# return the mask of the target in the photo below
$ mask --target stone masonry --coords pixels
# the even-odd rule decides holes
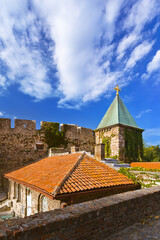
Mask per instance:
[[[11,119],[4,118],[0,118],[0,191],[6,189],[6,181],[3,177],[4,173],[11,171],[23,166],[31,163],[36,160],[41,159],[47,156],[48,152],[47,150],[47,146],[44,141],[44,135],[40,131],[36,129],[36,122],[32,120],[27,120],[15,119],[14,128],[11,128]],[[65,136],[68,141],[68,145],[66,151],[70,150],[70,147],[74,145],[80,149],[80,150],[84,150],[93,153],[94,149],[94,135],[93,130],[86,128],[80,127],[76,125],[60,124],[60,130],[64,130],[63,129],[65,125]],[[42,124],[45,122],[41,122],[41,126]]]
[[[106,137],[110,138],[110,139],[111,157],[115,156],[119,156],[119,152],[120,144],[123,149],[124,147],[124,141],[123,134],[120,128],[120,126],[112,126],[114,127],[109,127],[104,129],[96,130],[95,133],[95,138],[96,144],[98,144],[102,143],[103,139],[108,138]]]
[[[22,185],[12,182],[14,181],[9,180],[9,186],[8,199],[10,200],[11,210],[12,211],[15,213],[15,216],[22,217],[26,217],[27,215],[27,191],[29,190],[31,193],[31,208],[30,215],[37,214],[35,213],[41,212],[41,206],[40,208],[41,202],[41,197],[45,196],[44,195],[40,193],[21,184]],[[50,198],[46,197],[47,205],[46,203],[47,207],[46,211],[48,211],[60,208],[62,207],[61,202],[60,200],[54,200]],[[19,194],[19,185],[20,187],[20,197]],[[15,187],[16,189],[16,195],[15,192]]]
[[[11,129],[11,120],[9,119],[5,119],[1,118],[0,121],[0,190],[1,188],[1,191],[5,184],[5,179],[3,178],[3,174],[10,171],[22,166],[23,166],[32,162],[35,160],[42,158],[46,156],[47,152],[46,153],[47,147],[43,142],[43,138],[36,129],[36,122],[34,121],[22,120],[15,119],[15,127]],[[40,148],[38,147],[41,146]]]
[[[70,152],[70,148],[73,146],[77,147],[80,150],[78,151],[82,151],[91,152],[93,155],[94,150],[94,146],[95,140],[94,132],[93,130],[88,128],[80,127],[77,125],[70,124],[72,125],[66,124],[61,124],[60,126],[61,132],[65,127],[65,136],[68,140],[68,149]]]
[[[59,240],[67,239],[65,240],[97,240],[108,239],[108,237],[127,227],[132,225],[137,222],[152,214],[160,209],[160,187],[154,187],[152,188],[144,189],[122,193],[120,194],[78,204],[61,209],[58,209],[51,211],[34,215],[26,218],[5,221],[0,223],[0,240],[8,240],[12,239],[27,240],[37,240],[41,239],[46,240],[54,239]]]
[[[110,142],[110,148],[111,152],[110,157],[118,157],[119,160],[121,160],[125,161],[125,153],[124,151],[125,147],[124,130],[125,129],[132,129],[133,132],[134,128],[127,126],[125,126],[121,124],[116,124],[118,125],[111,126],[103,129],[99,129],[95,130],[95,140],[96,144],[99,144],[103,142],[103,139],[108,138],[109,138]],[[138,131],[136,128],[135,131]],[[141,131],[140,129],[139,131]]]

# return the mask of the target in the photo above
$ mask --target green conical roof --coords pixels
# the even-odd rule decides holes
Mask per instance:
[[[97,128],[98,129],[104,128],[117,124],[121,124],[133,127],[139,129],[138,125],[136,123],[126,107],[123,102],[119,95],[116,95],[116,96],[106,113]]]

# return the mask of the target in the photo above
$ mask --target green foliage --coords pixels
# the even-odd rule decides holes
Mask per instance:
[[[48,148],[57,147],[66,146],[67,144],[67,142],[65,138],[65,130],[61,131],[59,131],[59,123],[56,123],[48,122],[43,124],[40,131],[42,131],[44,134],[44,139],[46,144],[47,142]]]
[[[109,157],[111,153],[110,143],[110,139],[111,138],[107,137],[102,139],[102,143],[106,144],[105,145],[105,157]]]
[[[118,172],[126,176],[130,179],[136,184],[140,183],[138,182],[136,177],[134,173],[131,173],[129,168],[125,168],[124,167],[120,168]]]
[[[115,134],[111,134],[111,137],[117,136]]]
[[[124,175],[126,176],[130,179],[136,184],[140,184],[142,188],[146,188],[151,187],[155,185],[155,181],[150,180],[150,181],[151,182],[146,184],[143,179],[141,175],[137,177],[136,176],[133,172],[129,172],[132,170],[129,168],[122,168],[124,167],[120,168],[118,172],[119,172]]]
[[[143,149],[144,153],[143,154],[143,161],[148,162],[160,162],[160,149],[159,145],[155,146],[145,146],[144,144]]]
[[[124,129],[125,148],[124,150],[125,156],[126,161],[130,163],[130,162],[137,161],[142,161],[143,157],[143,146],[142,135],[141,131],[140,131],[133,129]]]
[[[148,169],[141,167],[134,167],[130,168],[130,170],[135,171],[142,171],[155,172],[160,172],[160,169]]]
[[[141,186],[141,188],[148,188],[154,186],[156,186],[160,182],[159,177],[160,179],[160,176],[157,174],[152,173],[152,174],[145,171],[150,171],[148,172],[152,171],[144,168],[138,168],[134,167],[135,168],[120,168],[119,171],[121,173],[129,178],[136,184],[140,184]],[[133,171],[137,171],[139,169],[139,171],[138,176],[136,172],[131,172]]]
[[[118,156],[116,155],[111,157],[113,158],[111,159],[118,159]]]
[[[113,134],[112,133],[110,137],[106,136],[108,137],[105,137],[103,132],[101,133],[102,143],[105,144],[105,155],[106,159],[108,157],[110,157],[111,153],[111,138],[117,135]],[[117,159],[117,155],[116,155],[111,158]]]
[[[158,174],[154,174],[154,178],[157,179],[159,178],[159,175]]]

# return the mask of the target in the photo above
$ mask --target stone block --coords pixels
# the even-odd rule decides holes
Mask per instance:
[[[100,144],[96,144],[95,147],[95,158],[100,161],[105,159],[105,144],[101,143]]]
[[[36,128],[36,121],[34,120],[27,120],[19,119],[15,119],[15,129],[22,130],[35,130]]]

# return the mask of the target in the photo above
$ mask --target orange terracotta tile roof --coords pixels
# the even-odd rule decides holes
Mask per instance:
[[[85,153],[78,153],[66,155],[59,155],[51,157],[46,158],[24,167],[18,170],[5,174],[5,177],[14,181],[30,187],[47,194],[53,196],[82,191],[108,187],[133,184],[133,182],[123,175],[119,173],[113,169],[89,156]]]
[[[148,169],[159,169],[160,171],[160,162],[133,162],[129,165],[131,165],[131,167],[142,167]]]

